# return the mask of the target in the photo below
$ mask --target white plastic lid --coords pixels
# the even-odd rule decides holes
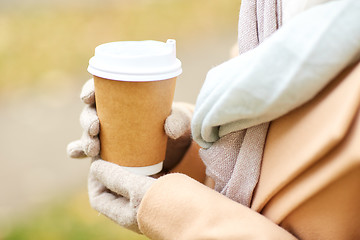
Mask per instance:
[[[166,43],[158,41],[146,40],[148,41],[125,41],[105,43],[95,48],[95,56],[90,59],[88,68],[88,72],[96,76],[113,80],[134,81],[149,81],[169,79],[180,75],[182,71],[180,60],[176,58],[176,41],[170,38]]]

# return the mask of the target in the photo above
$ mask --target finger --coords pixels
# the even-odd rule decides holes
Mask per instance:
[[[88,184],[88,188],[90,205],[96,210],[101,213],[110,218],[124,227],[129,228],[133,230],[137,230],[136,211],[127,198],[120,196],[110,191],[91,174],[90,173]]]
[[[174,103],[172,109],[170,116],[166,119],[164,127],[167,136],[173,139],[177,139],[182,136],[186,134],[190,135],[190,130],[192,113],[186,105],[181,103]]]
[[[100,151],[100,142],[98,137],[97,136],[93,137],[89,136],[85,131],[80,139],[83,152],[89,157],[95,157],[99,155]]]
[[[98,209],[102,211],[100,212],[104,212],[105,209],[101,208],[101,205],[105,205],[112,204],[110,203],[120,197],[119,195],[113,192],[112,192],[108,189],[100,182],[97,179],[91,172],[88,179],[88,191],[89,197],[93,207],[100,208]],[[124,199],[123,203],[125,203],[129,200]]]
[[[90,104],[92,105],[86,105],[81,113],[80,118],[80,123],[82,127],[86,133],[93,137],[94,136],[98,135],[100,130],[100,126],[99,119],[97,115],[96,109],[94,104]]]
[[[101,194],[107,190],[105,186],[101,183],[90,173],[88,179],[88,193],[90,198],[93,199],[97,196]]]
[[[67,155],[72,158],[82,158],[86,157],[86,156],[83,150],[81,141],[79,140],[77,140],[72,142],[67,145]]]
[[[127,172],[117,165],[100,159],[95,161],[91,164],[90,171],[90,175],[94,176],[98,181],[102,183],[105,187],[118,194],[128,199],[130,199],[129,192],[125,185],[123,184],[124,180],[122,179],[127,177]]]
[[[83,102],[87,104],[91,104],[95,103],[95,93],[94,80],[92,79],[90,79],[83,85],[82,90],[80,96],[80,98]]]
[[[112,191],[120,195],[132,200],[137,199],[142,199],[142,197],[148,188],[155,180],[152,178],[134,174],[130,173],[119,166],[113,163],[107,162],[103,160],[96,160],[91,165],[90,171],[97,179],[99,181]],[[136,205],[141,203],[132,202]]]

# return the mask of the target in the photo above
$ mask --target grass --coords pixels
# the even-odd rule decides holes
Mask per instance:
[[[41,83],[45,81],[66,81],[68,77],[86,73],[87,64],[89,59],[93,54],[95,46],[105,42],[124,40],[136,40],[151,39],[164,41],[169,38],[176,38],[180,44],[195,36],[205,37],[218,32],[225,28],[232,28],[236,31],[237,15],[240,0],[220,1],[194,0],[153,0],[144,2],[136,1],[125,3],[109,3],[101,5],[79,6],[59,6],[55,8],[47,6],[31,6],[0,12],[0,72],[2,76],[0,80],[0,90],[15,88]]]
[[[99,214],[89,206],[86,193],[83,193],[67,198],[62,201],[54,201],[47,206],[34,212],[25,218],[10,225],[6,228],[0,229],[0,239],[5,240],[31,240],[35,239],[40,240],[62,240],[66,239],[83,240],[96,240],[100,239],[105,240],[119,239],[134,240],[146,240],[147,238],[142,235],[137,234],[125,229],[103,216]]]

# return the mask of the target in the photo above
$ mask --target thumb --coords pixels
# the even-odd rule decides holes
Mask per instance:
[[[184,103],[174,103],[172,107],[172,111],[170,115],[166,120],[164,125],[165,133],[172,139],[177,139],[182,136],[186,134],[190,134],[191,120],[192,116],[192,112],[188,104]]]

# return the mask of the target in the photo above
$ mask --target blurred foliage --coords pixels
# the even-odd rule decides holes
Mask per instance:
[[[194,38],[205,38],[231,29],[236,30],[240,0],[219,1],[215,0],[154,0],[140,1],[134,0],[120,1],[100,1],[87,5],[85,0],[80,4],[69,5],[65,4],[59,4],[55,7],[50,4],[21,6],[2,8],[0,3],[0,92],[48,82],[67,81],[75,79],[79,76],[79,81],[83,81],[87,73],[88,60],[93,56],[95,47],[101,43],[124,40],[139,40],[150,39],[164,41],[169,38],[176,38],[179,48],[186,47],[186,42]],[[90,208],[86,193],[65,199],[61,202],[55,201],[49,206],[39,209],[19,220],[0,226],[0,239],[5,240],[49,239],[53,240],[60,239],[127,239],[146,239],[145,237],[135,234],[122,228]]]
[[[45,207],[35,211],[25,218],[11,225],[11,224],[5,229],[0,229],[0,239],[5,240],[31,240],[35,239],[40,240],[62,240],[67,239],[82,240],[111,240],[115,239],[138,240],[144,240],[149,239],[141,235],[137,234],[121,227],[92,209],[89,205],[86,193],[82,193],[64,200],[62,202],[56,201]]]
[[[88,60],[93,55],[95,46],[106,42],[124,40],[139,40],[150,39],[164,41],[169,38],[174,38],[178,40],[178,45],[195,36],[200,37],[206,37],[209,33],[218,32],[230,28],[236,30],[237,18],[240,1],[236,0],[221,1],[209,0],[150,0],[146,1],[130,1],[106,2],[95,4],[78,4],[73,6],[64,4],[53,7],[46,5],[38,5],[23,7],[10,8],[0,11],[0,90],[48,81],[66,81],[67,76],[86,74]]]

